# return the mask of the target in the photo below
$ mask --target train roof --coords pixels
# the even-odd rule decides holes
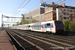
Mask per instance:
[[[37,25],[43,24],[49,22],[54,22],[56,20],[53,20],[49,21],[41,22],[31,23],[27,24],[17,25],[19,26],[28,25],[32,25],[33,24],[35,25],[39,24]],[[11,27],[15,27],[17,26],[13,26]]]

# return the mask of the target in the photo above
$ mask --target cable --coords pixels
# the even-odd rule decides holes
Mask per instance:
[[[58,0],[58,2],[54,2],[60,5],[61,4],[63,4],[61,3],[66,1],[67,0],[62,1],[60,0],[60,4]]]
[[[21,0],[20,1],[18,0],[18,1],[16,5],[13,10],[14,10],[16,10],[14,11],[12,11],[13,15],[14,13],[16,11],[17,7],[18,4],[19,6],[19,4]]]
[[[22,7],[23,9],[30,1],[30,0]],[[19,11],[14,15],[16,15],[21,11]]]
[[[44,2],[43,0],[40,0],[40,4],[41,2],[45,3]]]
[[[33,6],[28,10],[32,11],[30,9],[32,9],[35,5],[39,4],[38,3]]]
[[[20,5],[19,7],[18,5],[18,7],[14,13],[13,12],[13,16],[17,11],[17,9],[21,9],[20,8],[24,3],[26,0],[24,0]]]
[[[14,15],[17,11],[17,9],[21,9],[20,8],[24,3],[26,0],[24,0],[16,10],[13,14]]]
[[[68,2],[72,0],[67,0],[69,1],[65,1]]]

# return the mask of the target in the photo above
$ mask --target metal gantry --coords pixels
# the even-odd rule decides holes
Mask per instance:
[[[18,18],[22,18],[23,21],[23,17],[10,17],[2,14],[2,23],[1,27],[2,31],[4,28],[4,24],[5,26],[4,22],[7,23],[18,23],[16,22],[11,22],[13,21],[9,22],[3,21],[3,18]],[[8,24],[7,24],[8,26],[10,25]],[[13,19],[11,19],[11,20],[12,20]]]

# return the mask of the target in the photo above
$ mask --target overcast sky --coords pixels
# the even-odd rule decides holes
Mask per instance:
[[[45,2],[46,1],[46,3],[51,4],[51,2],[53,2],[61,4],[61,2],[62,1],[65,1],[63,2],[62,3],[64,3],[69,6],[75,6],[75,0],[61,0],[60,2],[58,2],[59,0],[0,0],[0,27],[1,25],[1,16],[2,18],[1,14],[4,14],[8,16],[21,16],[21,14],[24,14],[36,9],[40,7],[41,7],[40,4],[40,2]],[[8,19],[3,19],[6,21]]]

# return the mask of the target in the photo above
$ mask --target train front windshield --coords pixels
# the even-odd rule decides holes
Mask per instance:
[[[55,21],[56,27],[63,27],[63,23],[60,21]]]

